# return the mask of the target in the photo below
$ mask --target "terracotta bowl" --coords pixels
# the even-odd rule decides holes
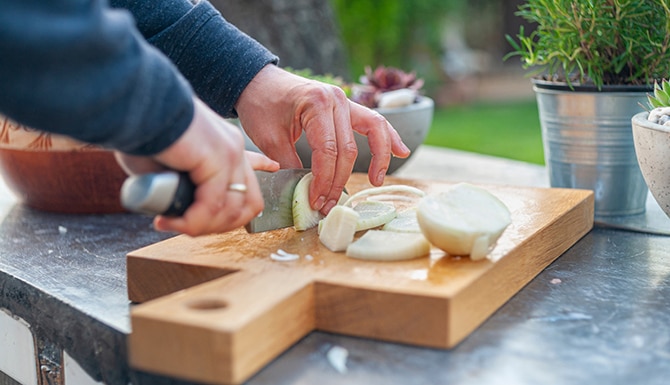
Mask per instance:
[[[400,135],[404,142],[412,152],[424,141],[432,124],[434,109],[434,104],[433,99],[423,96],[415,103],[409,106],[396,108],[377,109],[392,125]],[[366,137],[356,133],[355,135],[359,153],[353,171],[367,173],[371,157]],[[311,167],[311,149],[307,143],[304,133],[296,144],[297,152],[305,167]],[[404,159],[396,158],[392,158],[387,173],[392,174],[401,167],[411,156],[408,158]]]
[[[670,127],[660,125],[647,120],[648,112],[642,112],[633,116],[632,121],[634,142],[637,160],[646,183],[653,196],[666,215],[670,217]]]
[[[21,202],[36,209],[60,213],[89,214],[116,213],[125,211],[120,203],[120,190],[126,175],[115,160],[112,151],[88,145],[55,135],[47,134],[19,125],[0,115],[0,173],[8,187]]]

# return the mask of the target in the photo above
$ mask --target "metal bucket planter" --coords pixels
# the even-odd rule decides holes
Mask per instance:
[[[640,104],[646,102],[646,95],[652,88],[627,86],[610,86],[598,91],[591,87],[574,86],[571,90],[567,85],[533,80],[533,86],[537,99],[542,132],[545,160],[552,187],[576,188],[593,190],[595,194],[595,216],[614,216],[644,214],[648,190],[637,161],[632,134],[631,117],[640,111]]]

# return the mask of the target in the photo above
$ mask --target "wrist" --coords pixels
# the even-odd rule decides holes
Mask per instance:
[[[267,106],[269,102],[271,105],[275,99],[280,98],[281,91],[286,75],[292,75],[274,64],[270,63],[263,67],[249,83],[242,92],[234,106],[235,110],[241,116],[248,112],[250,113],[256,110],[260,106]]]

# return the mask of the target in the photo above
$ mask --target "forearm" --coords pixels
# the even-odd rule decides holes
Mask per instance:
[[[188,84],[169,61],[162,54],[145,42],[132,25],[132,20],[127,13],[107,8],[103,2],[22,0],[3,2],[0,14],[0,51],[2,55],[0,62],[0,112],[20,122],[38,129],[71,136],[82,141],[98,144],[137,154],[152,154],[162,151],[181,135],[193,118],[192,93]]]
[[[277,63],[278,59],[259,43],[226,21],[216,9],[205,0],[199,1],[194,5],[188,0],[155,0],[151,1],[133,0],[111,0],[112,5],[130,10],[137,21],[138,28],[147,40],[167,55],[177,66],[181,72],[189,81],[198,96],[223,117],[232,117],[236,115],[234,105],[245,87],[260,70],[269,63]]]

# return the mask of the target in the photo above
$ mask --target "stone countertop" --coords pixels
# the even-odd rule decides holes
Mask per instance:
[[[311,333],[249,380],[248,384],[475,384],[568,384],[601,382],[611,384],[666,384],[670,366],[670,237],[596,227],[504,305],[464,341],[452,350],[429,349],[318,332]],[[63,215],[36,211],[18,204],[2,185],[0,192],[0,307],[27,321],[33,331],[66,351],[95,379],[109,384],[178,383],[172,380],[130,370],[127,365],[126,338],[130,332],[129,305],[126,293],[125,253],[172,236],[152,231],[150,218],[131,214],[97,215]],[[546,171],[540,166],[457,151],[422,146],[396,176],[492,184],[548,186]],[[340,373],[327,361],[326,352],[335,345],[348,350],[347,373]]]

